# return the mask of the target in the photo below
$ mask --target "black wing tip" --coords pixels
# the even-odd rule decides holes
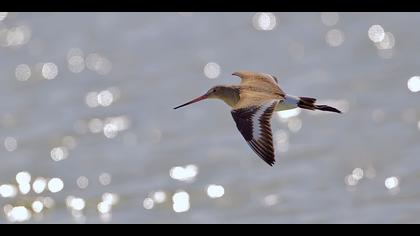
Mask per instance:
[[[258,145],[257,145],[251,141],[252,142],[247,142],[250,147],[252,148],[255,153],[259,157],[266,163],[271,166],[273,166],[275,163],[275,159],[274,155],[268,154],[260,149]]]
[[[343,113],[339,110],[333,107],[326,105],[315,105],[315,109],[316,109],[320,110],[325,111],[333,112],[341,114]]]
[[[315,103],[317,99],[316,98],[306,97],[299,97],[300,99],[301,100],[306,103],[310,103],[311,104]]]
[[[266,162],[269,166],[273,167],[275,163],[275,160],[271,160],[273,161],[266,161]]]
[[[264,161],[265,162],[270,166],[273,167],[275,163],[275,159],[273,158],[262,157],[262,158]]]
[[[261,158],[265,161],[263,162],[266,162],[269,166],[273,167],[275,165],[275,161],[276,161],[274,157],[269,157],[265,156]]]

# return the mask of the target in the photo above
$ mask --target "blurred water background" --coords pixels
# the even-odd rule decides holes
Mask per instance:
[[[420,21],[419,13],[125,13],[13,13],[0,12],[0,142],[0,223],[340,223],[420,223],[420,111],[419,107],[420,73],[420,33],[414,29]],[[240,81],[230,73],[240,70],[250,70],[274,74],[286,93],[317,98],[344,111],[344,115],[296,110],[276,113],[272,123],[278,162],[271,168],[254,154],[235,127],[229,108],[222,102],[213,100],[200,103],[178,110],[172,108],[202,94],[215,84],[234,84]]]

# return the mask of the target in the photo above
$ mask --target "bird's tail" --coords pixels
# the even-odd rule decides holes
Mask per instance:
[[[298,106],[299,107],[304,109],[313,110],[319,110],[333,112],[340,113],[342,112],[333,107],[326,105],[319,105],[315,104],[316,100],[315,98],[303,97],[299,97]]]

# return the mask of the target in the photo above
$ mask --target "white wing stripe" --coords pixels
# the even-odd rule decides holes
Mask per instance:
[[[276,102],[275,100],[273,101],[274,100],[267,102],[260,106],[257,111],[253,114],[252,119],[252,120],[253,139],[258,141],[261,137],[261,127],[259,119],[270,106],[273,105],[274,102]]]

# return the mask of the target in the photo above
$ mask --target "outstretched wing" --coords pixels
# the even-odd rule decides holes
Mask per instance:
[[[269,74],[247,71],[237,71],[239,72],[234,72],[233,75],[235,75],[241,78],[241,85],[244,86],[249,86],[263,88],[266,90],[276,93],[280,94],[285,95],[284,91],[279,87],[278,80],[275,76]]]
[[[275,160],[274,150],[273,145],[273,141],[270,121],[275,108],[279,100],[270,100],[265,102],[258,106],[254,106],[235,109],[231,111],[232,116],[235,122],[238,129],[248,144],[254,151],[258,156],[271,166],[274,164]]]

